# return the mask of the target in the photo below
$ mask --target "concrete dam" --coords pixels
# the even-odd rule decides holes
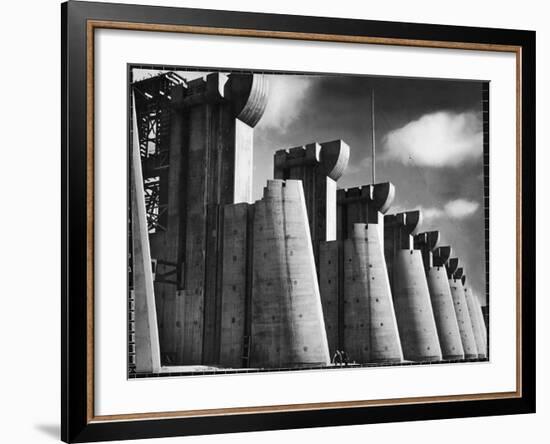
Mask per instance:
[[[421,211],[391,212],[397,191],[392,183],[374,183],[341,190],[337,183],[347,169],[351,150],[343,140],[322,141],[275,151],[273,159],[273,179],[266,182],[261,199],[252,202],[253,134],[270,98],[267,76],[242,73],[227,74],[215,73],[189,81],[172,71],[134,82],[130,85],[132,122],[130,134],[129,253],[129,374],[158,374],[177,371],[216,371],[226,369],[280,369],[329,367],[343,365],[393,365],[403,363],[457,362],[488,359],[487,311],[467,283],[465,267],[448,246],[439,244],[439,231],[417,232],[422,220]]]

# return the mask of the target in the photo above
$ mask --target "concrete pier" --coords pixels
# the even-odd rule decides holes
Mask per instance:
[[[250,363],[252,367],[267,368],[328,365],[330,361],[328,345],[308,224],[306,207],[301,181],[291,180],[273,180],[268,182],[263,199],[255,204],[254,228],[253,277],[251,313],[251,342]]]
[[[319,279],[321,295],[331,355],[337,350],[344,351],[350,360],[362,363],[373,362],[398,362],[403,360],[383,250],[383,214],[388,210],[394,197],[395,190],[391,182],[337,191],[337,241],[320,242]]]
[[[420,211],[414,211],[385,216],[386,257],[391,269],[391,285],[397,321],[403,352],[405,359],[415,361],[437,361],[442,359],[442,353],[440,345],[421,253],[413,248],[412,236],[420,220]]]
[[[393,184],[389,182],[337,190],[337,239],[342,240],[351,238],[353,231],[353,225],[356,223],[363,223],[376,224],[379,230],[381,246],[384,247],[384,215],[389,209],[395,197],[395,188]]]
[[[330,355],[334,356],[337,350],[341,350],[343,343],[343,309],[343,298],[338,297],[343,291],[343,243],[340,241],[331,241],[329,242],[321,242],[319,248],[319,284],[323,313]]]
[[[378,362],[403,362],[403,356],[385,263],[378,228],[375,224],[354,224],[350,239],[344,241],[344,344],[343,349],[351,360],[359,363]]]
[[[133,320],[129,320],[129,334],[134,340],[129,342],[135,342],[135,367],[137,372],[159,372],[161,366],[156,304],[153,283],[153,274],[146,215],[142,170],[137,134],[136,117],[134,112],[133,120],[134,137],[132,141],[131,158],[132,163],[131,186],[130,192],[131,196],[132,258],[133,283],[132,298],[134,303]]]
[[[346,169],[349,159],[349,146],[341,140],[335,140],[329,142],[313,143],[298,147],[276,151],[274,158],[274,178],[285,180],[289,179],[302,181],[312,243],[316,264],[319,265],[319,242],[336,240],[336,183]]]
[[[462,283],[464,287],[464,291],[470,318],[472,325],[479,358],[484,360],[487,356],[487,341],[485,325],[482,317],[480,305],[478,299],[473,293],[470,287],[466,283],[466,275],[462,274]]]
[[[461,270],[457,275],[458,267],[458,258],[451,258],[447,263],[447,272],[456,315],[460,332],[465,358],[470,359],[477,358],[478,354],[476,342],[467,304],[461,277]]]
[[[158,207],[151,213],[156,216],[155,226],[150,235],[151,255],[158,265],[157,278],[154,283],[158,310],[163,363],[169,365],[219,365],[222,329],[227,329],[227,325],[222,325],[223,258],[224,205],[242,202],[247,203],[251,201],[252,171],[253,129],[262,116],[267,103],[268,87],[267,78],[261,75],[212,73],[188,82],[172,72],[135,83],[134,88],[140,92],[140,109],[142,121],[155,116],[141,131],[141,136],[145,141],[141,160],[145,171],[145,183],[155,183],[158,187],[150,189],[149,196],[158,195]],[[151,128],[155,129],[154,143],[147,141]],[[237,247],[232,243],[228,248]]]
[[[442,247],[436,248],[439,238],[439,231],[432,231],[430,232],[417,234],[414,238],[415,247],[421,250],[426,274],[431,301],[443,358],[449,360],[464,359],[464,352],[461,339],[446,271],[445,265],[449,258],[451,253],[451,247]]]
[[[481,305],[481,303],[480,302],[481,319],[483,328],[483,332],[485,340],[486,346],[487,357],[488,359],[490,355],[489,334],[489,320],[488,305]]]
[[[246,365],[244,345],[246,338],[249,334],[248,317],[250,293],[252,280],[250,268],[250,255],[252,238],[250,234],[252,229],[252,222],[254,206],[246,203],[239,203],[225,206],[224,211],[223,246],[223,255],[222,260],[223,264],[220,319],[220,345],[219,364],[224,367],[238,368]]]
[[[477,303],[478,311],[478,315],[480,320],[480,324],[482,328],[482,334],[485,344],[487,357],[489,357],[488,350],[489,352],[488,335],[488,330],[483,311],[483,307],[476,294],[474,292],[474,299]]]

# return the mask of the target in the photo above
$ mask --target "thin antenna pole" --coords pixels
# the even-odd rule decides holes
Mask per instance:
[[[371,136],[372,137],[371,144],[371,156],[372,162],[371,160],[372,170],[372,184],[375,184],[375,158],[376,154],[375,139],[375,129],[374,98],[374,87],[371,91],[371,127],[372,131]]]

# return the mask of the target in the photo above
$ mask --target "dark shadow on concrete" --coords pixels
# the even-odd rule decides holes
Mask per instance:
[[[60,425],[58,424],[35,424],[35,429],[43,433],[43,434],[55,439],[58,440],[60,439]]]

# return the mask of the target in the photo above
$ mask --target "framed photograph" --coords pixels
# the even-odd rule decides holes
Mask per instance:
[[[535,412],[535,32],[525,31],[68,1],[62,5],[62,401],[62,440],[81,442]]]

